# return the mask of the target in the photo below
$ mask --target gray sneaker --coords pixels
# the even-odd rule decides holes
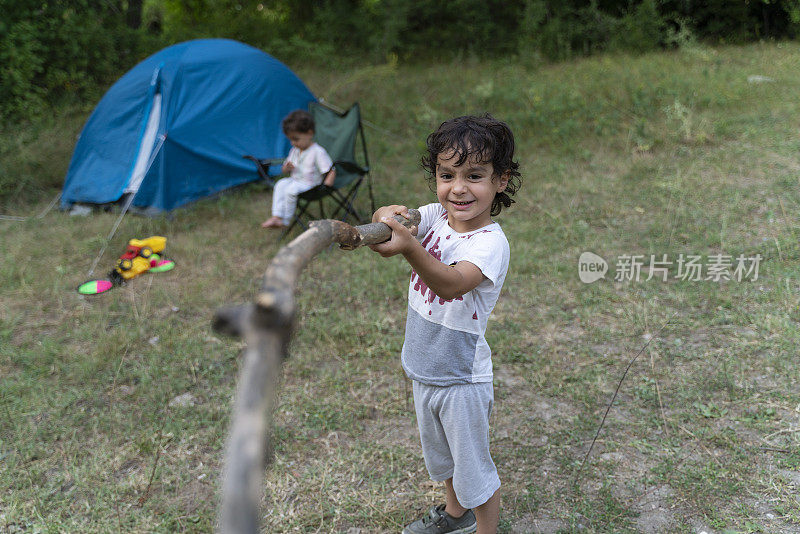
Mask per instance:
[[[468,510],[462,517],[454,518],[445,511],[445,505],[444,504],[430,508],[427,515],[405,527],[401,534],[443,534],[447,533],[462,534],[476,533],[477,525],[475,516],[472,510]]]

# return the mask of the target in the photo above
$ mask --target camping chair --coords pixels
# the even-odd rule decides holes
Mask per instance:
[[[308,108],[315,121],[315,141],[325,148],[333,161],[336,169],[336,177],[332,188],[322,184],[298,195],[297,207],[292,221],[282,234],[281,238],[288,234],[297,224],[306,229],[309,220],[331,218],[347,222],[349,218],[356,224],[366,221],[353,205],[360,187],[366,180],[369,194],[371,210],[369,216],[376,210],[369,175],[369,162],[358,103],[353,104],[348,110],[340,112],[322,103],[312,102]],[[254,161],[261,176],[267,176],[269,181],[269,160],[260,160],[256,158],[245,156]],[[360,158],[356,157],[357,139],[360,135]],[[326,214],[326,203],[332,204],[329,218]],[[356,160],[363,159],[363,165]]]
[[[333,161],[336,169],[336,176],[333,187],[320,185],[299,195],[297,207],[293,221],[285,231],[284,236],[298,223],[305,229],[310,219],[326,219],[325,204],[328,200],[334,205],[330,218],[346,221],[349,217],[357,224],[365,221],[353,204],[362,182],[366,179],[371,205],[370,217],[375,208],[371,185],[368,175],[369,164],[359,105],[355,102],[348,111],[339,112],[321,103],[312,102],[308,107],[315,121],[315,141],[325,148]],[[356,141],[360,134],[360,145],[364,166],[360,165],[356,160]],[[316,212],[311,211],[316,203]]]

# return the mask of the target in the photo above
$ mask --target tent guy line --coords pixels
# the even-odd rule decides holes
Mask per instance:
[[[5,215],[0,215],[0,220],[21,221],[25,221],[32,218],[38,219],[42,219],[47,213],[49,213],[61,197],[61,192],[59,192],[53,199],[45,209],[37,215],[32,217],[28,217]]]

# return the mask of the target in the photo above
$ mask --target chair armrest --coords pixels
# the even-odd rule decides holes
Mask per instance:
[[[350,161],[336,161],[333,166],[339,166],[343,170],[347,172],[356,173],[362,175],[366,175],[369,171],[369,167],[362,167],[357,164]]]

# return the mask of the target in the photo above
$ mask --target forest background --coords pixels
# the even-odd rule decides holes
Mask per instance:
[[[228,37],[262,48],[281,60],[300,55],[307,61],[334,61],[345,64],[354,58],[382,63],[393,56],[400,60],[432,58],[443,59],[462,53],[481,57],[516,56],[530,60],[561,60],[602,51],[634,51],[639,53],[661,48],[673,48],[692,38],[716,44],[737,44],[755,40],[795,38],[800,30],[800,0],[515,0],[507,1],[455,0],[445,3],[434,0],[327,0],[305,1],[273,0],[0,0],[0,117],[10,122],[43,113],[51,104],[65,99],[96,100],[109,84],[136,63],[165,46],[193,38]]]

